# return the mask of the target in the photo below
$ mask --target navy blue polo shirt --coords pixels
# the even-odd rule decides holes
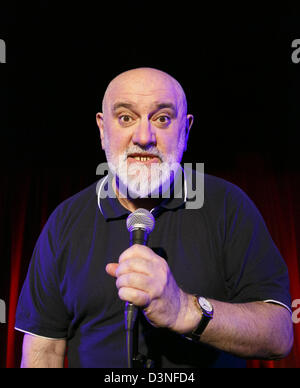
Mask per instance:
[[[126,220],[129,213],[116,198],[97,199],[96,183],[60,204],[49,218],[36,244],[18,304],[15,329],[43,337],[67,340],[69,367],[127,367],[126,340],[124,325],[124,302],[119,299],[114,279],[106,273],[105,268],[108,263],[117,262],[120,255],[129,245],[129,234],[126,227]],[[273,301],[290,309],[289,282],[287,268],[267,229],[263,219],[254,204],[243,191],[236,186],[219,178],[205,174],[204,183],[204,205],[197,210],[186,209],[185,202],[187,193],[183,192],[182,198],[171,198],[153,211],[155,218],[155,227],[149,238],[149,247],[166,260],[178,285],[186,292],[230,303],[243,303],[255,301]],[[208,346],[192,342],[180,335],[166,329],[154,328],[141,315],[139,335],[139,351],[147,357],[155,361],[156,367],[209,367],[246,366],[244,361]],[[111,182],[105,177],[99,189],[104,190]]]

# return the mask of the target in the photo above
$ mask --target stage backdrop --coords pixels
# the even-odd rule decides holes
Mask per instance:
[[[0,367],[14,368],[20,365],[23,334],[14,331],[16,304],[27,270],[34,246],[39,234],[49,215],[60,202],[97,180],[94,171],[88,171],[84,168],[78,168],[70,174],[70,169],[42,169],[27,168],[2,174],[2,189],[0,193],[0,207],[1,211],[0,226],[0,240],[2,255],[2,268],[1,299],[5,300],[7,311],[7,324],[0,324],[1,344]],[[279,361],[260,361],[252,360],[248,362],[248,367],[264,367],[268,368],[281,367],[300,367],[300,323],[296,323],[300,318],[300,259],[300,251],[299,242],[300,230],[299,209],[299,185],[297,179],[299,173],[271,170],[265,161],[257,154],[244,154],[237,158],[235,166],[227,171],[212,171],[216,175],[225,178],[241,187],[253,200],[261,212],[273,238],[282,254],[289,268],[292,300],[296,301],[293,311],[295,343],[289,357]]]

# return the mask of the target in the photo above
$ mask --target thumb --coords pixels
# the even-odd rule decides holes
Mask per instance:
[[[118,263],[110,263],[106,265],[106,269],[105,267],[107,273],[111,276],[116,277],[116,271],[119,265]]]

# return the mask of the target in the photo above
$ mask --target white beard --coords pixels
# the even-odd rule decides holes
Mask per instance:
[[[110,148],[109,142],[104,139],[105,143],[105,150],[108,164],[111,171],[117,179],[118,188],[120,196],[124,198],[130,197],[131,199],[151,197],[152,198],[159,198],[159,195],[167,199],[170,192],[170,187],[178,169],[181,161],[185,144],[185,134],[183,130],[176,152],[165,156],[161,153],[153,146],[145,149],[136,145],[131,146],[123,153],[118,157],[112,155]],[[140,154],[149,154],[157,156],[161,161],[161,163],[153,163],[148,166],[141,162],[131,163],[128,167],[127,159],[128,155],[137,153]]]

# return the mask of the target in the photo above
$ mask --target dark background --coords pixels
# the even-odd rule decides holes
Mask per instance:
[[[152,66],[167,71],[180,81],[187,92],[190,110],[195,115],[196,121],[192,132],[188,158],[206,162],[208,168],[231,167],[236,163],[237,155],[244,152],[258,152],[276,169],[298,169],[297,142],[298,123],[299,67],[291,62],[291,42],[299,36],[299,14],[293,6],[263,5],[251,2],[238,5],[201,5],[196,7],[193,3],[138,2],[114,3],[109,7],[98,1],[99,6],[88,7],[89,2],[71,3],[60,2],[66,5],[54,6],[52,1],[10,3],[10,13],[0,12],[0,34],[7,44],[7,66],[1,66],[1,97],[4,103],[1,119],[2,166],[30,165],[36,167],[87,166],[86,171],[94,170],[96,164],[103,156],[99,149],[98,135],[95,123],[95,113],[100,107],[103,93],[109,81],[120,72],[133,67]]]
[[[260,197],[259,193],[264,192],[270,175],[275,179],[277,187],[287,183],[293,198],[293,215],[299,218],[299,128],[300,66],[292,63],[292,41],[300,38],[299,12],[294,1],[280,5],[246,2],[220,5],[216,3],[144,1],[105,4],[101,2],[56,2],[43,0],[27,2],[2,2],[0,6],[0,38],[5,40],[7,47],[7,64],[0,67],[0,167],[2,186],[0,199],[1,223],[1,271],[0,298],[5,300],[13,318],[12,280],[16,273],[13,252],[18,246],[14,239],[17,229],[22,235],[21,266],[18,270],[16,295],[25,276],[30,256],[41,227],[49,215],[62,200],[97,180],[95,172],[97,165],[106,159],[101,150],[95,115],[101,108],[102,96],[110,80],[122,71],[141,66],[155,67],[170,73],[181,83],[186,91],[190,113],[194,114],[195,122],[191,132],[188,152],[184,156],[185,162],[204,162],[206,172],[225,177],[242,186],[262,209],[271,196]],[[9,345],[6,340],[10,336],[5,325],[0,325],[0,367],[5,365],[5,352],[16,342],[15,360],[19,360],[20,339],[13,339]],[[25,197],[29,198],[23,210],[28,215],[23,217],[18,206]],[[295,225],[296,248],[299,249],[299,229]]]

